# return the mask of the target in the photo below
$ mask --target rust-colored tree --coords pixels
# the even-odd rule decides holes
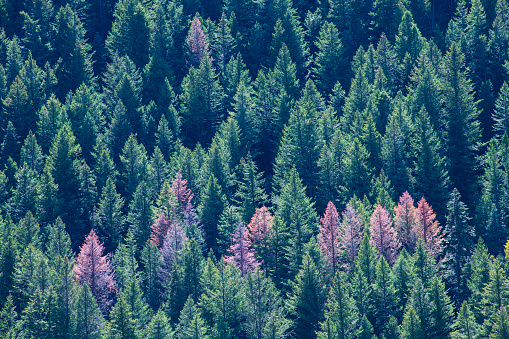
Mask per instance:
[[[335,206],[330,200],[323,216],[321,219],[321,224],[319,228],[318,241],[322,252],[327,259],[327,264],[335,273],[339,261],[340,249],[340,222],[339,215]]]
[[[417,227],[417,211],[414,205],[414,200],[406,190],[399,199],[399,203],[394,209],[395,214],[394,223],[398,238],[400,242],[408,252],[413,253],[416,244],[417,238],[416,225]]]
[[[104,246],[99,240],[94,230],[91,230],[84,243],[81,247],[74,268],[77,282],[81,285],[85,283],[89,286],[92,294],[95,298],[103,314],[107,315],[113,302],[113,295],[117,292],[111,262],[108,256],[103,255],[104,250]]]
[[[375,209],[370,220],[371,230],[371,241],[373,245],[377,250],[379,254],[384,256],[387,262],[391,265],[394,263],[397,258],[398,251],[400,246],[388,212],[385,208],[378,205]]]
[[[161,213],[153,225],[151,226],[152,230],[151,235],[150,237],[153,244],[160,248],[163,246],[164,239],[168,230],[170,222],[166,217],[164,213]]]
[[[238,267],[241,272],[242,277],[247,274],[248,270],[255,271],[253,270],[261,264],[256,260],[247,229],[241,222],[240,222],[233,235],[233,243],[228,250],[232,254],[224,259],[226,262],[233,263]]]
[[[180,169],[175,178],[172,182],[172,190],[174,195],[176,199],[177,207],[179,213],[182,213],[186,206],[191,203],[194,196],[191,189],[187,188],[187,180],[182,177]]]
[[[344,259],[348,268],[352,270],[354,266],[354,261],[358,253],[359,248],[363,235],[363,227],[360,215],[360,213],[348,203],[342,214],[342,219],[340,227],[341,244],[341,248],[344,252]]]
[[[417,211],[417,233],[419,238],[422,238],[428,249],[436,258],[443,250],[443,241],[442,228],[439,223],[436,219],[436,214],[434,213],[432,208],[426,201],[423,196],[418,204]]]

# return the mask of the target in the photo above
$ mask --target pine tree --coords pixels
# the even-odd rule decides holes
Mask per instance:
[[[128,302],[124,296],[121,296],[113,308],[110,315],[110,320],[106,326],[103,333],[103,337],[110,339],[116,338],[129,339],[135,339],[139,338],[139,337],[136,331],[136,321],[133,317],[132,311]]]
[[[492,325],[498,311],[502,308],[506,307],[509,301],[509,281],[505,275],[505,271],[500,260],[496,258],[490,263],[489,281],[486,285],[483,292],[482,309],[482,314],[485,320],[484,326],[488,327]]]
[[[174,333],[169,322],[169,320],[164,312],[160,309],[152,318],[146,329],[146,339],[170,339],[174,338]]]
[[[440,276],[435,276],[432,280],[429,292],[434,323],[432,331],[433,337],[440,338],[449,338],[449,334],[453,327],[454,309],[450,298],[445,289],[445,285]]]
[[[399,250],[400,244],[397,237],[397,234],[393,227],[387,210],[379,205],[374,210],[371,220],[371,226],[370,231],[372,243],[381,256],[382,254],[391,265],[396,261]]]
[[[137,142],[135,135],[131,134],[123,147],[121,155],[120,153],[121,169],[121,184],[122,191],[129,201],[133,198],[135,192],[139,186],[143,179],[147,177],[147,169],[148,161],[145,147]]]
[[[348,199],[350,197],[354,195],[358,197],[361,197],[368,193],[371,186],[371,169],[368,167],[369,155],[366,148],[358,138],[354,138],[347,147],[345,156],[341,160],[341,167],[343,170],[344,187],[342,188],[346,195],[344,198]]]
[[[89,286],[86,283],[79,287],[73,300],[73,317],[72,321],[73,327],[73,332],[76,338],[81,339],[97,339],[101,338],[101,334],[105,325],[104,318],[96,301],[90,290]]]
[[[453,43],[443,60],[442,67],[444,74],[442,85],[444,92],[443,102],[445,115],[444,117],[447,121],[447,137],[446,146],[450,163],[450,169],[449,173],[452,181],[467,202],[468,207],[472,200],[473,181],[475,183],[475,175],[472,170],[476,163],[475,156],[481,136],[481,132],[478,119],[479,113],[473,94],[473,87],[464,69],[464,56],[457,45]]]
[[[129,207],[129,213],[127,217],[127,220],[130,225],[130,229],[133,231],[138,243],[145,243],[150,238],[151,228],[154,217],[152,207],[152,193],[149,187],[145,181],[141,181],[135,191]]]
[[[421,322],[418,315],[415,310],[410,306],[405,314],[401,327],[401,339],[422,339],[427,338],[421,326]]]
[[[320,29],[318,40],[316,42],[316,46],[318,50],[315,60],[316,67],[312,70],[317,78],[319,87],[326,93],[330,93],[338,80],[340,80],[340,73],[345,66],[343,58],[344,50],[342,42],[338,30],[334,24],[326,22]]]
[[[397,235],[400,242],[408,252],[413,253],[417,239],[416,228],[417,230],[417,211],[414,205],[414,200],[406,190],[399,199],[398,206],[394,208],[395,217],[394,218],[394,224]]]
[[[115,278],[118,288],[120,291],[124,289],[133,277],[139,277],[138,268],[138,262],[137,257],[138,249],[133,233],[129,232],[123,242],[119,244],[114,254],[112,261],[114,267],[115,273]]]
[[[198,212],[203,225],[206,247],[215,251],[218,231],[217,225],[221,214],[226,204],[226,200],[218,183],[218,181],[213,174],[211,174],[207,184],[202,193],[201,202],[198,208]]]
[[[144,245],[141,254],[141,262],[143,266],[142,279],[142,287],[146,294],[147,300],[149,304],[153,309],[157,309],[160,303],[160,296],[158,282],[158,274],[159,268],[161,264],[161,254],[159,250],[151,241],[147,241]]]
[[[313,205],[305,193],[305,189],[295,167],[290,171],[288,180],[281,189],[281,193],[276,202],[276,216],[280,218],[284,222],[290,233],[287,254],[287,259],[290,265],[290,269],[291,275],[295,275],[297,272],[304,256],[304,244],[307,243],[317,228],[318,220],[316,213],[313,209]]]
[[[213,264],[212,260],[209,258],[203,270],[201,281],[203,292],[200,299],[200,306],[204,320],[216,331],[220,338],[230,338],[239,335],[240,331],[239,317],[245,312],[245,292],[244,287],[241,282],[240,271],[232,264],[226,264],[222,258],[219,262],[217,266]]]
[[[285,316],[286,314],[281,297],[279,292],[271,280],[259,268],[253,272],[249,271],[245,277],[247,303],[246,304],[247,330],[249,337],[255,339],[279,337],[267,335],[268,329],[274,325],[278,326],[277,332],[282,333],[287,332],[290,324]]]
[[[318,338],[336,338],[341,339],[352,338],[356,330],[358,318],[357,310],[353,299],[351,296],[351,287],[347,280],[346,275],[342,272],[337,272],[332,283],[327,300],[325,316],[325,321],[321,325],[321,332],[318,333]]]
[[[205,34],[203,30],[201,21],[196,15],[191,24],[187,37],[186,41],[187,55],[187,66],[197,68],[200,66],[201,59],[205,56],[210,56],[209,43]]]
[[[225,262],[235,264],[241,272],[241,276],[245,276],[248,271],[252,271],[261,264],[256,260],[252,246],[247,228],[240,222],[232,236],[233,243],[228,250],[232,255],[225,257]]]
[[[436,132],[426,109],[422,107],[414,119],[414,131],[416,138],[412,139],[412,149],[414,156],[414,161],[412,173],[416,193],[421,195],[427,199],[431,205],[435,207],[440,220],[443,220],[445,213],[445,206],[448,198],[450,182],[447,168],[446,159],[442,151],[442,143]]]
[[[467,283],[471,293],[469,304],[472,305],[472,311],[474,312],[477,322],[481,323],[482,316],[481,312],[482,306],[482,300],[484,296],[483,292],[485,287],[488,283],[490,278],[490,258],[487,247],[480,237],[478,242],[476,245],[470,261],[469,268],[471,271],[471,276]]]
[[[208,334],[210,330],[200,315],[200,313],[192,298],[188,298],[182,311],[180,315],[179,320],[176,330],[177,338],[190,339],[209,339]]]
[[[316,331],[323,316],[324,306],[326,299],[325,291],[322,285],[320,275],[315,264],[307,253],[303,259],[301,267],[292,285],[292,289],[287,302],[290,318],[292,321],[292,328],[293,332],[297,337],[308,338],[316,338]]]
[[[423,240],[419,239],[416,246],[415,252],[412,258],[412,272],[415,277],[421,280],[422,284],[426,287],[428,287],[432,278],[437,274],[438,270],[436,263],[431,251],[428,250]],[[422,318],[421,321],[425,321]]]
[[[136,322],[135,328],[139,332],[145,329],[148,324],[150,320],[152,315],[149,306],[145,300],[144,294],[142,290],[141,290],[139,278],[135,275],[130,278],[128,283],[126,284],[124,288],[119,294],[119,299],[125,298],[130,309],[132,313],[132,317]]]
[[[505,338],[509,336],[508,321],[509,321],[506,307],[504,306],[499,309],[497,314],[496,321],[491,330],[490,337],[490,338],[497,339]]]
[[[376,338],[373,327],[371,323],[366,316],[364,314],[360,322],[360,326],[358,334],[358,338],[361,339],[374,339]]]
[[[333,268],[332,269],[335,274],[339,262],[340,254],[340,222],[339,215],[334,204],[329,202],[325,211],[324,215],[321,219],[321,223],[319,230],[318,241],[320,245],[322,253],[326,256],[328,265]]]
[[[264,190],[264,185],[263,172],[258,172],[257,166],[250,155],[248,155],[247,159],[242,158],[240,161],[240,165],[242,172],[242,179],[238,181],[238,188],[236,193],[236,197],[239,201],[241,208],[241,214],[245,223],[248,223],[255,212],[255,210],[267,200],[267,196]]]
[[[96,233],[92,230],[86,238],[84,243],[80,248],[80,252],[77,258],[76,263],[73,269],[76,275],[77,281],[82,285],[86,283],[90,288],[92,294],[95,298],[103,314],[108,314],[109,308],[112,302],[112,298],[116,291],[115,283],[112,270],[111,263],[108,256],[103,256],[104,246],[100,243]]]
[[[18,316],[15,305],[14,306],[12,295],[9,295],[6,300],[0,312],[0,326],[0,335],[7,337],[8,334],[14,326],[16,322]]]
[[[397,305],[394,314],[398,319],[402,318],[404,314],[404,309],[410,296],[410,292],[412,287],[413,282],[413,278],[411,268],[411,258],[407,251],[403,248],[398,258],[392,267],[392,271],[394,278],[395,298],[396,296]]]
[[[446,254],[446,259],[450,264],[450,271],[448,275],[452,285],[456,303],[458,306],[460,301],[466,293],[466,289],[465,282],[463,278],[463,268],[468,258],[471,255],[474,242],[474,231],[473,227],[469,225],[469,221],[468,210],[465,204],[461,200],[461,195],[455,188],[451,194],[451,198],[447,206],[448,211],[446,229],[445,228],[446,235],[445,239],[447,246],[445,250]]]
[[[37,172],[37,173],[41,173],[43,169],[44,165],[44,160],[41,148],[38,143],[35,135],[30,131],[21,149],[20,158],[20,163],[25,164],[31,169]]]
[[[144,67],[148,62],[150,37],[149,19],[143,5],[138,0],[125,0],[120,2],[115,6],[114,21],[111,29],[105,42],[106,47],[111,56],[116,53],[122,55],[126,55],[140,68]]]
[[[429,251],[435,256],[439,255],[443,249],[442,241],[443,236],[441,230],[442,228],[436,219],[436,214],[434,213],[432,208],[426,201],[423,196],[418,204],[417,211],[417,229],[418,237],[422,239]]]
[[[375,278],[376,250],[372,243],[367,232],[364,235],[359,248],[358,255],[355,261],[355,266],[358,271],[362,274],[368,285],[374,283]]]
[[[433,322],[432,308],[430,295],[420,279],[416,279],[413,286],[410,297],[407,304],[407,308],[413,308],[417,314],[417,315],[420,320],[422,329],[424,333],[425,337],[430,337],[432,328]]]
[[[493,115],[494,124],[493,128],[496,133],[500,136],[505,133],[509,133],[509,87],[505,81],[500,90],[500,92],[495,104],[495,109]]]
[[[349,271],[352,272],[354,267],[354,261],[357,256],[360,244],[362,240],[363,225],[358,212],[348,203],[342,214],[342,218],[340,228],[340,237],[341,248],[344,252],[344,259],[348,266]]]
[[[376,320],[375,327],[376,332],[380,332],[386,324],[393,313],[397,304],[396,296],[396,292],[394,284],[394,278],[389,265],[384,257],[380,257],[376,265],[376,277],[373,286],[373,293],[372,297],[375,308],[374,315]]]
[[[465,301],[464,301],[458,313],[456,320],[454,324],[455,331],[450,334],[453,339],[466,339],[475,338],[479,336],[480,332],[479,326],[476,322],[474,315],[471,310],[470,305]]]
[[[15,174],[16,186],[12,192],[12,196],[9,200],[9,204],[8,209],[15,221],[19,221],[28,211],[35,211],[37,179],[37,173],[26,166],[22,166]]]
[[[122,213],[122,210],[124,205],[124,201],[120,194],[117,193],[114,181],[111,177],[107,179],[105,186],[102,191],[102,195],[95,214],[95,218],[96,220],[100,238],[104,240],[106,250],[109,252],[115,250],[122,239],[125,228],[125,218]]]

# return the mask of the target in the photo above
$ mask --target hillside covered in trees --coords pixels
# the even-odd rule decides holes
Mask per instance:
[[[241,339],[509,338],[509,0],[86,0],[0,0],[0,338],[97,339]]]

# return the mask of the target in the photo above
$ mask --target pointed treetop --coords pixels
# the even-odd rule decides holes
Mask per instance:
[[[418,204],[417,211],[418,218],[417,221],[417,229],[418,237],[422,239],[428,248],[435,257],[441,253],[443,249],[442,238],[442,228],[436,219],[436,214],[434,213],[432,208],[426,201],[423,196]]]
[[[321,224],[319,228],[318,241],[322,252],[327,258],[327,263],[333,270],[335,272],[339,261],[340,249],[340,222],[339,215],[335,206],[330,200],[323,216],[321,219]]]
[[[209,45],[207,38],[203,30],[201,21],[196,15],[193,20],[186,40],[187,54],[187,63],[189,67],[199,68],[201,59],[205,56],[210,56],[210,52]]]
[[[242,276],[246,275],[248,270],[254,271],[254,269],[260,265],[254,256],[254,252],[252,248],[251,242],[249,239],[248,232],[245,226],[240,222],[233,235],[233,243],[228,250],[232,255],[227,257],[225,261],[229,263],[234,263],[240,270]]]

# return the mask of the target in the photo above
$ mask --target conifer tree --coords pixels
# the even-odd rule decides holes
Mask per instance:
[[[304,256],[304,244],[308,242],[312,235],[316,231],[318,220],[316,213],[313,209],[313,205],[305,193],[305,189],[295,167],[290,171],[288,180],[281,189],[281,193],[276,202],[277,207],[276,211],[276,215],[284,222],[290,233],[288,241],[287,259],[290,265],[290,269],[291,275],[295,275],[297,272]]]
[[[405,307],[410,296],[410,292],[412,287],[413,279],[411,268],[411,258],[404,247],[398,258],[394,264],[392,268],[392,272],[394,277],[394,281],[395,295],[397,303],[396,308],[394,313],[397,318],[401,319],[405,311]]]
[[[416,138],[412,140],[412,151],[414,155],[413,171],[412,172],[416,193],[421,195],[427,199],[437,212],[441,221],[445,215],[445,206],[448,198],[450,182],[447,168],[446,159],[442,151],[442,143],[437,134],[434,126],[425,108],[423,106],[414,119],[414,131]]]
[[[237,336],[240,332],[240,323],[239,318],[245,311],[245,293],[243,284],[241,282],[240,271],[232,264],[226,264],[222,258],[216,267],[210,258],[209,258],[203,270],[201,281],[203,289],[203,293],[200,299],[200,306],[204,320],[216,331],[219,336],[223,338],[228,338]]]
[[[332,202],[329,202],[325,211],[324,215],[321,219],[321,223],[319,230],[318,241],[320,245],[322,253],[326,256],[328,266],[333,268],[332,269],[335,274],[339,262],[340,254],[340,222],[339,215],[335,206]]]
[[[139,1],[133,0],[124,0],[115,5],[114,21],[111,29],[105,42],[108,51],[111,55],[118,53],[121,55],[126,55],[140,68],[144,67],[148,62],[149,53],[150,31],[148,17],[144,7]]]
[[[200,66],[201,59],[205,56],[210,56],[209,43],[205,34],[203,30],[201,21],[196,15],[191,24],[187,37],[186,41],[187,55],[187,66],[197,68]]]
[[[406,190],[399,199],[398,206],[394,208],[395,215],[394,224],[397,235],[400,242],[407,251],[411,253],[415,247],[417,239],[416,228],[417,230],[417,211],[414,205],[414,200]]]
[[[485,320],[484,325],[485,327],[489,327],[494,323],[497,312],[508,304],[509,300],[509,281],[505,275],[505,271],[500,260],[496,258],[490,263],[489,281],[485,287],[483,292],[483,301],[482,314]]]
[[[481,315],[482,303],[484,288],[488,284],[490,277],[490,258],[487,247],[480,237],[479,240],[475,247],[474,251],[470,260],[469,268],[471,272],[470,278],[467,283],[471,293],[469,304],[472,305],[472,311],[474,312],[476,321],[481,324],[482,314]]]
[[[325,321],[321,325],[321,330],[318,334],[318,338],[328,339],[333,338],[342,338],[340,339],[352,338],[355,334],[358,318],[357,310],[353,299],[351,296],[351,287],[347,280],[346,274],[338,271],[335,276],[327,299],[325,317]]]
[[[426,337],[430,337],[431,333],[433,322],[432,308],[430,295],[420,279],[416,279],[413,287],[407,304],[407,308],[411,307],[414,309],[421,323],[422,329]]]
[[[454,324],[455,331],[450,334],[453,339],[464,339],[475,338],[479,336],[480,332],[479,326],[476,322],[475,317],[473,313],[469,304],[465,301],[464,301],[458,313],[456,320]]]
[[[463,278],[463,268],[468,258],[471,254],[474,241],[474,229],[469,224],[470,219],[468,215],[468,210],[465,204],[461,200],[461,195],[455,188],[451,194],[451,198],[447,206],[448,211],[446,229],[446,235],[445,239],[447,246],[445,250],[446,254],[446,258],[449,262],[450,271],[448,275],[453,288],[455,299],[457,305],[466,293],[466,289],[465,282]]]
[[[366,148],[356,136],[347,147],[345,156],[341,160],[341,166],[343,173],[344,186],[343,190],[349,194],[345,198],[347,199],[353,195],[361,197],[368,193],[371,186],[371,168],[368,167],[369,162],[369,154]]]
[[[74,335],[78,339],[100,339],[105,323],[104,317],[95,299],[90,290],[89,286],[86,283],[79,287],[73,300],[73,310],[72,327]]]
[[[495,109],[493,115],[494,124],[493,128],[496,133],[500,136],[505,133],[509,133],[509,87],[505,81],[500,90],[500,92],[495,104]]]
[[[152,193],[149,187],[145,181],[141,181],[133,194],[133,198],[130,204],[127,220],[130,225],[130,229],[133,231],[138,243],[145,243],[150,238],[151,228],[154,217],[152,207]]]
[[[264,185],[263,172],[259,172],[255,163],[250,155],[248,155],[247,159],[242,158],[240,161],[240,165],[242,172],[242,179],[238,181],[238,188],[236,193],[236,197],[239,201],[242,216],[245,223],[248,223],[255,212],[267,199],[264,189]]]
[[[201,316],[199,311],[192,298],[188,298],[182,311],[180,315],[179,320],[176,330],[177,338],[190,339],[208,339],[210,338],[208,334],[210,332],[210,328],[206,324]]]
[[[340,247],[344,252],[344,259],[348,266],[348,270],[352,271],[354,267],[354,262],[357,255],[362,238],[363,226],[358,213],[349,202],[342,214],[342,218],[340,226]]]
[[[114,254],[112,261],[114,267],[115,273],[115,279],[117,283],[118,290],[123,290],[127,285],[133,277],[139,277],[137,255],[138,251],[138,247],[135,240],[133,233],[129,232],[122,243],[118,246]]]
[[[216,245],[218,230],[218,225],[219,218],[226,204],[226,200],[218,183],[218,181],[213,174],[211,174],[207,184],[202,193],[201,202],[198,208],[198,212],[203,226],[206,248],[216,251]]]
[[[44,160],[42,152],[42,148],[38,144],[36,137],[30,130],[29,133],[21,149],[20,158],[20,163],[25,164],[31,169],[37,172],[37,173],[41,173],[43,169],[44,165]]]
[[[249,337],[255,339],[280,337],[276,335],[267,335],[268,329],[274,325],[278,326],[277,333],[283,333],[287,332],[290,324],[285,316],[286,312],[279,292],[271,280],[259,268],[253,272],[249,271],[245,277],[247,303],[246,304],[247,330]]]
[[[12,196],[9,200],[9,211],[16,222],[18,221],[30,211],[34,211],[36,202],[37,173],[27,166],[23,166],[15,173],[16,185],[12,193]]]
[[[341,77],[340,73],[344,67],[343,54],[343,45],[337,28],[333,23],[326,22],[320,29],[319,37],[316,42],[316,45],[318,49],[317,55],[314,62],[316,66],[313,71],[317,78],[317,82],[320,88],[326,93],[330,93],[336,83]]]
[[[112,303],[112,297],[116,292],[116,288],[110,260],[107,256],[103,256],[104,246],[100,243],[96,233],[92,230],[86,238],[84,243],[80,248],[80,252],[77,258],[76,263],[73,269],[76,275],[77,282],[82,285],[86,283],[90,288],[91,293],[95,298],[103,314],[108,314],[109,308]]]
[[[380,257],[376,265],[376,277],[373,286],[373,295],[372,295],[374,307],[374,315],[376,320],[375,327],[380,332],[386,324],[393,313],[397,304],[396,293],[394,282],[394,277],[388,264],[384,257]]]
[[[382,254],[391,265],[396,261],[399,250],[400,244],[397,237],[397,234],[393,227],[387,210],[379,205],[375,209],[371,218],[371,226],[370,231],[372,243],[381,256]]]
[[[415,310],[411,307],[409,307],[406,313],[405,313],[401,327],[401,339],[422,339],[426,338],[426,336],[422,329],[421,322],[418,315]]]
[[[427,288],[429,285],[431,280],[438,270],[436,266],[436,262],[431,252],[427,248],[423,240],[419,239],[416,246],[415,252],[412,258],[412,272],[414,276],[421,280],[422,284]],[[422,318],[421,321],[425,321]]]
[[[141,254],[141,260],[144,269],[142,275],[142,287],[146,294],[147,300],[149,304],[153,309],[157,309],[160,303],[160,295],[159,291],[158,278],[158,271],[161,264],[161,255],[158,249],[151,241],[147,241],[144,245]]]
[[[442,238],[443,236],[441,230],[442,228],[436,219],[436,214],[434,213],[432,208],[426,201],[423,196],[418,204],[417,211],[417,229],[418,237],[423,240],[424,243],[430,252],[435,256],[439,255],[443,251]]]
[[[473,181],[475,181],[475,175],[472,170],[476,163],[475,156],[481,136],[481,132],[478,119],[479,111],[473,93],[473,87],[471,82],[468,78],[465,69],[465,57],[461,52],[458,45],[453,43],[443,60],[442,69],[445,71],[442,86],[444,93],[443,102],[445,115],[444,118],[448,120],[446,145],[450,164],[450,169],[449,173],[454,186],[457,187],[467,203],[467,207],[472,200]]]
[[[261,264],[256,260],[250,239],[248,229],[240,222],[232,235],[233,243],[228,250],[231,254],[225,258],[225,262],[235,264],[241,272],[241,276],[245,276],[248,271],[252,271]]]
[[[121,296],[113,308],[110,315],[110,320],[106,326],[103,333],[103,337],[110,339],[116,338],[131,339],[135,339],[139,338],[136,329],[136,321],[133,317],[133,314],[129,304],[125,297],[126,296]]]
[[[454,310],[451,300],[445,289],[445,285],[440,276],[434,276],[431,282],[431,285],[429,289],[429,293],[434,324],[432,331],[432,336],[438,338],[449,338],[449,334],[453,328]]]
[[[106,250],[111,251],[115,250],[122,239],[125,228],[125,218],[122,213],[122,210],[124,206],[124,201],[121,195],[117,193],[114,181],[111,177],[107,179],[105,186],[102,191],[102,196],[98,205],[95,218],[97,220],[97,224],[99,235],[104,241]]]
[[[361,339],[375,339],[376,337],[374,331],[373,326],[366,316],[367,315],[363,315],[360,322],[360,326],[358,334],[358,338]]]
[[[287,301],[287,305],[292,323],[292,328],[293,332],[297,337],[308,338],[316,338],[316,332],[319,326],[319,321],[321,321],[323,316],[324,306],[326,299],[325,291],[322,285],[319,271],[310,256],[306,254],[303,259],[301,267],[292,285],[292,290]]]
[[[367,232],[364,235],[360,245],[357,258],[355,260],[355,266],[357,271],[361,273],[369,286],[374,283],[375,279],[376,250],[371,241]]]

